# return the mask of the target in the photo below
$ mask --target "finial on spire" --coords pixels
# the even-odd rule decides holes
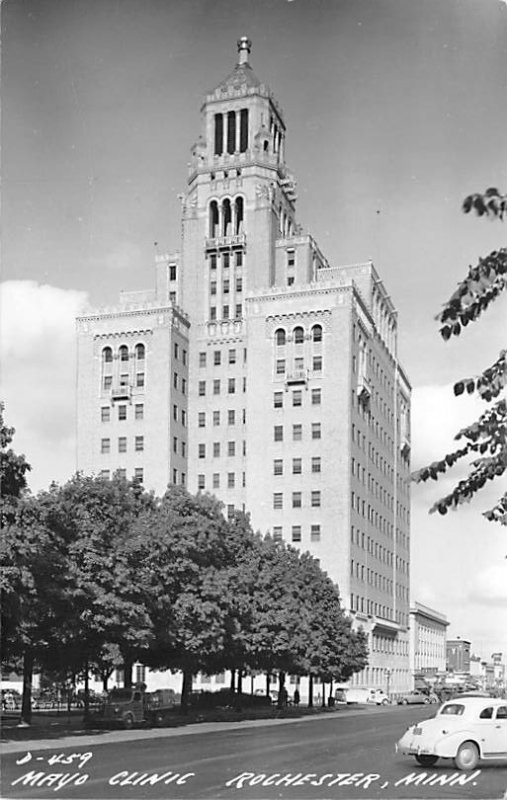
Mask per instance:
[[[244,36],[239,38],[237,42],[238,52],[238,63],[241,64],[248,63],[250,53],[252,44],[248,37]]]

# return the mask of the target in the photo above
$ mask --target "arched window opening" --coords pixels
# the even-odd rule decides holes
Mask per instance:
[[[219,214],[218,205],[217,201],[211,201],[209,209],[209,234],[212,239],[218,236]]]
[[[230,236],[232,233],[231,229],[232,223],[232,216],[231,201],[228,199],[224,199],[222,206],[222,236]]]
[[[296,327],[293,332],[293,335],[295,344],[302,344],[304,341],[304,329],[301,327]]]
[[[145,346],[142,344],[137,344],[135,350],[136,359],[139,360],[144,360],[145,358]]]
[[[122,345],[119,349],[119,354],[120,360],[121,362],[125,362],[129,360],[129,353],[128,348],[126,345]]]
[[[264,140],[263,147],[263,151],[266,152],[268,151],[269,147],[269,142],[268,140]]]
[[[243,229],[243,218],[244,202],[242,197],[237,197],[235,201],[235,234],[238,235],[242,233]]]
[[[234,111],[229,111],[227,115],[227,152],[230,154],[234,154],[236,147],[235,148],[236,135],[236,115]]]
[[[240,152],[246,152],[248,145],[248,109],[241,109],[240,116]]]
[[[285,345],[286,341],[286,333],[284,329],[277,329],[275,333],[275,337],[276,345],[279,346]]]
[[[215,136],[214,151],[215,155],[221,155],[223,152],[223,114],[215,114],[214,121],[215,119]]]
[[[104,347],[102,351],[102,359],[103,363],[111,363],[113,359],[113,355],[112,350],[110,347]]]
[[[314,325],[312,328],[312,338],[314,342],[318,342],[322,341],[322,327],[319,325]]]

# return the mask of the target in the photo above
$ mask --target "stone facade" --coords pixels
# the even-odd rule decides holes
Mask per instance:
[[[369,636],[370,665],[353,683],[398,691],[410,688],[409,633],[410,498],[409,493],[410,423],[410,384],[397,358],[397,313],[372,263],[332,267],[309,234],[304,233],[295,216],[296,183],[285,162],[285,124],[282,111],[269,89],[257,79],[249,63],[250,42],[240,39],[238,63],[232,73],[204,98],[201,134],[191,151],[187,191],[181,195],[182,237],[180,253],[157,258],[157,290],[133,311],[91,312],[79,319],[78,466],[87,472],[103,472],[125,463],[128,470],[143,467],[145,484],[160,493],[168,482],[185,483],[191,491],[210,491],[224,502],[226,513],[237,507],[250,513],[253,527],[311,552],[340,588],[343,605]],[[101,404],[109,399],[100,381],[103,346],[121,345],[128,333],[133,352],[138,342],[145,344],[147,364],[144,393],[132,390],[130,403],[147,405],[142,426],[145,438],[143,460],[125,461],[99,451],[105,425],[114,425],[110,438],[116,437],[123,421],[100,423]],[[174,345],[187,354],[187,364],[174,360]]]
[[[449,623],[445,615],[418,602],[414,602],[410,610],[410,662],[413,675],[423,677],[430,682],[444,676],[446,672],[446,634]]]

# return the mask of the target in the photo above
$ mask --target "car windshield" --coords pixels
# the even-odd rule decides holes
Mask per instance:
[[[109,699],[114,702],[119,701],[127,701],[131,700],[132,696],[132,690],[128,689],[113,689],[109,695]]]
[[[440,715],[461,715],[464,713],[465,707],[463,704],[455,703],[448,703],[442,707],[440,711]]]

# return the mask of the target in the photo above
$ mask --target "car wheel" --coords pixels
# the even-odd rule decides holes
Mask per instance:
[[[406,698],[402,698],[401,703],[402,705],[406,705],[408,704],[408,700]]]
[[[425,698],[423,702],[425,703],[423,704],[429,704],[430,702],[429,698]]]
[[[381,704],[384,705],[388,705],[390,701],[388,700],[390,699],[385,698],[383,699]]]
[[[160,727],[163,725],[164,721],[164,716],[162,712],[157,712],[154,718],[155,726]]]
[[[471,741],[466,741],[460,746],[454,759],[454,763],[457,768],[461,770],[473,770],[477,766],[480,757],[477,745]]]
[[[130,729],[133,727],[134,723],[134,719],[132,715],[133,714],[126,714],[123,720],[123,722],[125,729]]]
[[[426,767],[430,767],[434,765],[438,760],[438,756],[425,754],[420,754],[415,756],[416,760],[421,766]]]

